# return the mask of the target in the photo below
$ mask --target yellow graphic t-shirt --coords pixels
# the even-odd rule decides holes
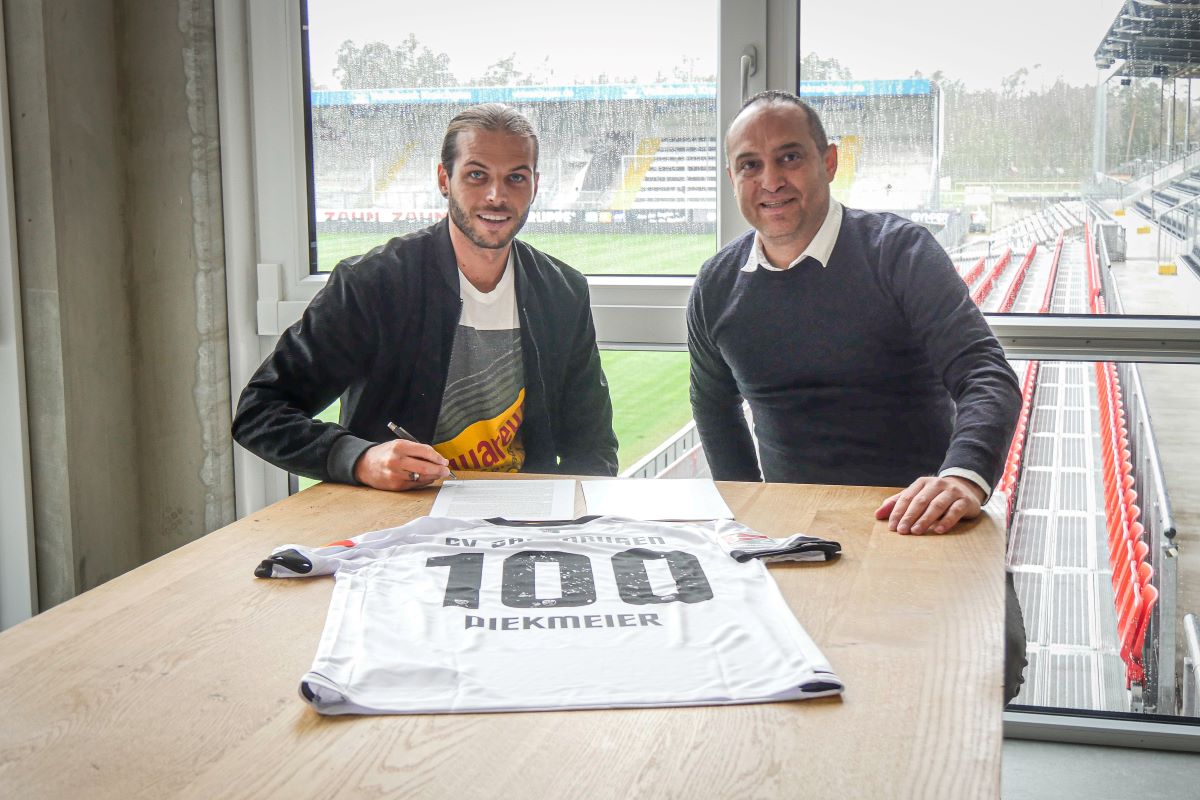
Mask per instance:
[[[525,459],[520,432],[525,400],[524,374],[520,330],[515,298],[512,256],[498,285],[489,293],[480,292],[460,273],[460,292],[463,302],[462,314],[456,331],[446,386],[434,438],[434,448],[449,461],[450,470],[519,471]]]

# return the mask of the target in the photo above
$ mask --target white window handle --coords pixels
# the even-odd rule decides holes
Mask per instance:
[[[757,51],[755,45],[747,45],[744,50],[740,58],[740,96],[742,103],[748,98],[749,78],[757,73]]]

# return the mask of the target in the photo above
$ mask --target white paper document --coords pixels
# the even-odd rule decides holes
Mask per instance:
[[[625,479],[581,481],[588,515],[610,515],[641,520],[680,521],[732,519],[734,515],[722,497],[711,479]]]
[[[428,516],[464,519],[486,519],[498,517],[513,521],[539,521],[570,520],[575,518],[575,479],[556,480],[494,480],[444,481]]]

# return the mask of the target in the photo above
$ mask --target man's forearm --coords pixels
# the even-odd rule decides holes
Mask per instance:
[[[353,462],[370,443],[362,443],[338,425],[317,421],[284,400],[252,385],[243,392],[233,423],[233,438],[243,447],[273,465],[289,472],[319,480],[353,483]]]
[[[991,367],[980,367],[964,383],[965,388],[955,399],[957,410],[954,431],[941,469],[958,468],[975,472],[994,487],[1001,474],[1020,410],[1021,397],[1015,379],[1006,374],[1007,364],[997,364]]]
[[[757,457],[750,432],[740,405],[736,404],[722,408],[706,402],[697,402],[693,399],[693,415],[712,477],[717,480],[758,481],[762,479]]]

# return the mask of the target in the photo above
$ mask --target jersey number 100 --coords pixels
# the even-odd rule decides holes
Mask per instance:
[[[505,558],[503,566],[501,599],[504,605],[512,608],[567,607],[585,606],[597,602],[596,589],[591,560],[585,555],[552,550],[520,552]],[[643,605],[677,602],[696,603],[713,599],[712,589],[699,561],[694,555],[683,551],[659,552],[636,548],[616,553],[610,557],[616,586],[622,600],[628,604]],[[485,553],[465,552],[428,558],[426,567],[450,567],[443,605],[478,609]],[[538,561],[558,564],[561,598],[538,599],[535,584],[535,565]],[[654,594],[646,567],[648,560],[665,560],[676,585],[676,592],[662,595]]]

